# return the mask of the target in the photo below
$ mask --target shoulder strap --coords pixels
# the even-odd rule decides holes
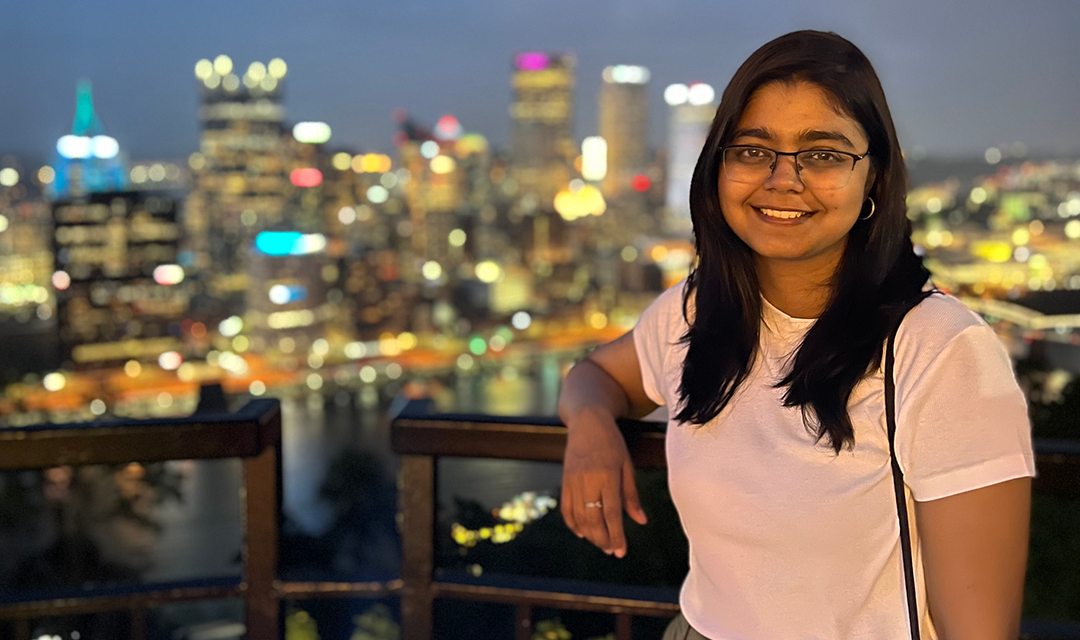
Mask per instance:
[[[885,357],[885,369],[884,373],[886,416],[894,489],[900,528],[901,547],[910,633],[912,640],[920,640],[920,623],[917,606],[915,581],[904,478],[895,453],[895,433],[896,427],[894,365],[894,348],[896,336],[903,318],[922,298],[922,296],[905,310],[889,335]]]

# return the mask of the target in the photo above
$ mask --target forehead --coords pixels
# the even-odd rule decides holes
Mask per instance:
[[[866,146],[867,137],[861,125],[841,108],[834,97],[818,85],[804,81],[789,82],[775,81],[761,86],[752,94],[738,121],[736,132],[753,129],[764,130],[780,141],[795,141],[808,131],[828,131],[840,133],[857,145]]]

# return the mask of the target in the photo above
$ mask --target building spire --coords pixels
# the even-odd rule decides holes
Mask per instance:
[[[77,99],[76,112],[72,127],[72,134],[79,136],[93,136],[103,134],[105,129],[94,111],[92,88],[91,82],[87,79],[81,79],[77,85]]]

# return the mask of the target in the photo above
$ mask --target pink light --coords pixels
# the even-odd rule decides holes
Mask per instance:
[[[443,115],[438,121],[436,127],[436,132],[440,138],[453,140],[459,137],[462,131],[462,128],[458,120],[453,115]]]
[[[291,171],[290,180],[292,184],[298,187],[305,188],[314,187],[320,185],[323,179],[322,173],[318,169],[312,168],[302,168]]]
[[[648,191],[651,186],[651,181],[648,176],[641,174],[637,174],[631,180],[631,185],[636,191],[643,192]]]
[[[550,60],[546,54],[538,52],[526,52],[518,55],[515,60],[515,64],[518,69],[524,71],[537,71],[545,69],[550,65]]]

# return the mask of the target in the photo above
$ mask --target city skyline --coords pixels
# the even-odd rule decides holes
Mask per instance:
[[[119,1],[106,6],[17,6],[8,8],[0,34],[7,65],[0,66],[0,86],[20,88],[0,95],[0,151],[45,160],[71,120],[75,82],[84,76],[94,82],[98,113],[131,158],[182,157],[198,148],[197,87],[192,70],[196,60],[225,52],[240,64],[282,56],[290,65],[290,86],[285,99],[289,120],[326,120],[335,131],[330,145],[369,150],[390,150],[393,107],[403,107],[422,121],[433,122],[445,113],[455,114],[467,130],[481,132],[502,150],[509,148],[508,78],[512,52],[535,49],[572,52],[577,59],[573,138],[579,141],[597,130],[597,101],[602,69],[609,64],[640,64],[650,68],[649,135],[652,146],[661,147],[666,135],[666,110],[661,93],[668,84],[698,80],[723,88],[739,60],[772,37],[797,28],[832,29],[863,47],[881,75],[906,150],[937,155],[973,155],[993,145],[1024,142],[1033,153],[1066,154],[1080,152],[1080,120],[1074,106],[1080,102],[1080,51],[1069,38],[1070,25],[1080,24],[1080,5],[1047,1],[1033,4],[997,3],[992,7],[865,7],[852,3],[832,3],[823,8],[779,1],[766,7],[691,6],[681,10],[647,1],[589,6],[477,3],[454,8],[417,3],[359,9],[332,1],[306,10],[282,4],[213,6],[199,2],[180,11]],[[746,27],[726,35],[717,25],[728,23]],[[107,38],[109,30],[126,37]],[[658,47],[640,46],[652,39]],[[166,32],[152,26],[169,24]]]

